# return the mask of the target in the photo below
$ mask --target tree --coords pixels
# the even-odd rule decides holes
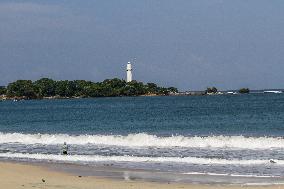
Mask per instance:
[[[88,91],[91,87],[93,84],[94,83],[90,81],[80,80],[77,80],[73,81],[74,86],[75,90],[74,88],[75,92],[74,90],[74,96],[79,97],[88,97]]]
[[[178,89],[174,87],[169,87],[168,90],[169,92],[176,93],[178,92]]]
[[[147,83],[146,87],[146,91],[147,89],[148,93],[152,93],[153,94],[157,93],[158,89],[157,85],[154,83]]]
[[[121,89],[121,92],[122,96],[135,96],[136,92],[135,93],[135,88],[131,85],[127,85]]]
[[[104,96],[122,96],[122,89],[128,84],[123,80],[121,80],[117,78],[113,78],[115,79],[109,79],[105,80],[101,83],[100,83],[103,95]]]
[[[115,78],[110,80],[106,80],[102,83],[108,85],[112,88],[116,88],[116,89],[124,87],[127,83],[123,80],[117,79],[119,78]]]
[[[128,85],[133,88],[133,94],[134,96],[143,95],[147,93],[146,89],[145,88],[143,83],[142,82],[138,82],[134,80],[130,82],[129,81]]]
[[[5,87],[4,86],[0,86],[0,95],[5,95],[7,91]]]
[[[216,94],[218,91],[219,90],[215,87],[210,88],[208,87],[205,92],[206,94],[211,93]]]
[[[6,91],[5,87],[0,88],[0,94],[6,94],[10,97],[24,97],[28,99],[48,97],[54,96],[67,97],[103,97],[126,96],[136,96],[148,94],[168,95],[171,92],[178,92],[177,88],[171,87],[168,88],[160,87],[153,83],[147,83],[146,86],[143,82],[133,81],[128,83],[124,80],[116,78],[112,79],[107,79],[102,82],[97,82],[97,83],[89,81],[81,80],[68,81],[68,80],[59,81],[55,81],[51,79],[47,78],[41,78],[33,83],[31,80],[19,80],[15,82],[9,84]]]
[[[85,96],[90,97],[102,97],[103,95],[102,96],[102,91],[101,87],[99,83],[92,83],[89,85],[84,87],[84,90]]]
[[[48,97],[55,96],[56,84],[56,82],[51,79],[45,78],[41,78],[43,79],[38,80],[35,82],[34,83],[35,90],[37,94],[37,96],[42,97]]]
[[[16,82],[10,83],[7,87],[7,95],[10,97],[23,97],[29,99],[33,99],[37,97],[36,93],[34,89],[34,86],[31,80],[17,80]]]
[[[75,93],[75,90],[76,86],[74,82],[72,81],[65,80],[63,81],[57,81],[56,84],[55,90],[55,94],[58,95],[62,97],[73,97]]]
[[[239,91],[239,93],[243,94],[247,93],[251,93],[250,92],[249,88],[241,88]]]

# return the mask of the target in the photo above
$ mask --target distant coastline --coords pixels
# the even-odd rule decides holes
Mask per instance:
[[[242,88],[238,90],[219,91],[216,87],[209,87],[203,91],[190,91],[180,92],[176,87],[161,87],[154,83],[146,83],[135,81],[127,82],[124,80],[116,78],[112,79],[107,79],[101,82],[96,82],[81,80],[76,80],[72,81],[66,80],[62,80],[58,81],[47,78],[43,78],[36,81],[26,80],[18,80],[8,84],[9,85],[0,87],[0,100],[15,100],[48,99],[67,99],[90,98],[105,97],[148,96],[193,96],[216,95],[232,95],[254,93],[270,93],[279,94],[283,93],[283,89],[252,90],[248,88]]]
[[[149,83],[145,84],[142,82],[135,81],[127,82],[124,80],[116,78],[112,79],[107,79],[101,82],[95,82],[83,80],[73,80],[75,81],[64,80],[58,81],[47,78],[43,78],[36,81],[26,80],[18,80],[14,82],[8,84],[8,86],[0,87],[0,100],[19,100],[42,99],[58,99],[81,98],[108,97],[136,96],[164,96],[169,95],[174,93],[178,93],[177,88],[173,87],[161,87],[154,83]]]

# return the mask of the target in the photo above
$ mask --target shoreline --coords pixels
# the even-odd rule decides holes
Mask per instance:
[[[40,188],[53,189],[57,188],[66,189],[73,188],[80,189],[103,188],[115,188],[119,189],[138,188],[148,189],[155,188],[167,189],[174,188],[212,188],[214,187],[209,187],[197,185],[193,185],[170,183],[161,183],[138,181],[121,180],[113,179],[109,179],[97,177],[84,176],[69,174],[65,172],[61,172],[48,169],[48,167],[36,165],[18,163],[4,162],[0,162],[0,184],[3,188],[7,189],[28,188]]]
[[[96,97],[81,97],[79,96],[69,97],[53,96],[49,97],[35,98],[29,99],[24,96],[16,97],[9,97],[1,95],[0,96],[0,101],[13,101],[30,100],[56,100],[77,99],[90,99],[107,98],[113,98],[130,97],[156,97],[173,96],[181,96],[179,95],[170,95],[152,94],[144,94],[146,95],[129,96],[114,96]],[[187,95],[182,95],[185,96]]]
[[[263,92],[253,92],[242,94],[243,93],[234,94],[228,93],[225,91],[221,91],[223,92],[215,93],[211,93],[207,94],[196,92],[192,92],[189,94],[185,94],[181,93],[164,95],[165,94],[146,94],[142,95],[124,96],[110,96],[90,97],[79,97],[81,96],[67,97],[56,96],[37,98],[32,98],[30,99],[23,96],[17,97],[9,97],[2,95],[0,95],[0,101],[13,101],[32,100],[54,100],[81,99],[90,99],[109,98],[113,98],[132,97],[185,97],[192,96],[190,97],[203,96],[233,96],[238,95],[257,94],[266,94]],[[281,93],[276,93],[272,92],[269,94],[283,94]]]
[[[43,186],[48,189],[57,188],[73,188],[84,189],[97,187],[102,188],[141,188],[145,189],[156,188],[166,189],[171,188],[196,188],[205,189],[218,188],[222,189],[229,188],[266,188],[270,189],[279,188],[284,188],[284,183],[267,183],[263,182],[242,184],[238,183],[230,183],[228,181],[232,181],[233,177],[225,177],[213,175],[209,176],[199,175],[184,175],[184,179],[186,177],[191,178],[189,182],[183,179],[180,174],[175,174],[162,172],[158,172],[139,170],[135,170],[116,168],[109,166],[102,166],[90,167],[82,165],[64,163],[48,163],[11,161],[7,160],[0,160],[0,185],[7,189],[26,188],[42,188]],[[227,183],[225,182],[212,182],[221,177],[223,181],[227,179]],[[208,181],[201,183],[197,181],[203,179]],[[260,182],[265,178],[258,178]]]

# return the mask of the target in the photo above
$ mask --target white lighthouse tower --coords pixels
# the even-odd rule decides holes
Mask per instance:
[[[126,70],[127,72],[127,80],[125,81],[130,82],[132,81],[132,66],[130,62],[129,63],[128,61]]]

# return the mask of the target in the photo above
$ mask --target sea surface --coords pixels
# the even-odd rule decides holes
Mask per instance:
[[[13,160],[20,161],[70,163],[89,166],[104,165],[109,165],[120,168],[135,169],[175,173],[186,175],[198,174],[211,175],[223,175],[266,178],[284,178],[284,94],[251,94],[247,95],[193,96],[165,97],[128,97],[54,100],[6,101],[0,102],[0,160]],[[68,143],[69,155],[61,155],[61,149],[64,142]],[[276,163],[271,163],[271,159]]]

